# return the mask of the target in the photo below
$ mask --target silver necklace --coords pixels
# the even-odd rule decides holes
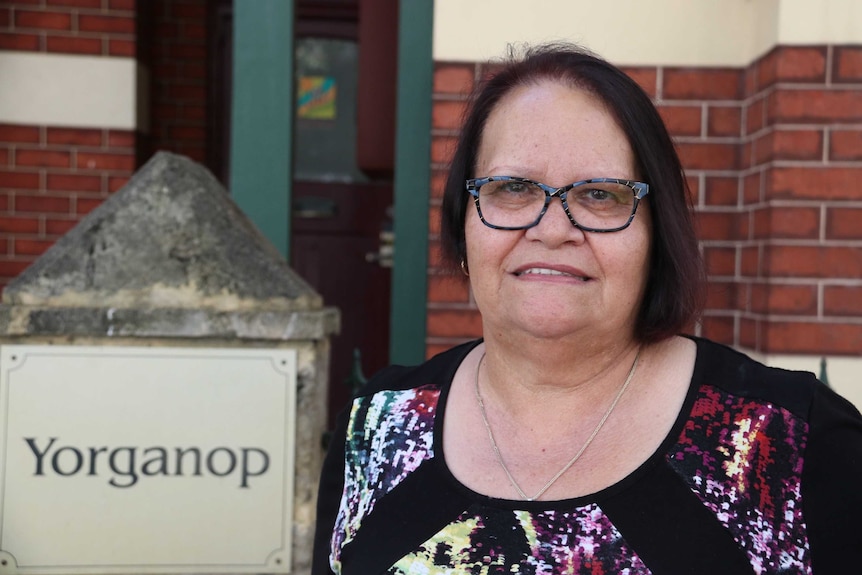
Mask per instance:
[[[565,464],[563,468],[547,481],[541,489],[532,497],[528,497],[515,480],[504,462],[488,421],[484,403],[479,388],[479,374],[481,365],[485,357],[484,351],[477,364],[475,379],[475,393],[483,422],[488,434],[489,439],[497,460],[508,479],[521,498],[527,501],[533,501],[539,498],[567,471],[576,463],[595,438],[611,414],[632,380],[637,367],[641,350],[639,349],[626,379],[620,388],[612,402],[597,425],[577,453]]]

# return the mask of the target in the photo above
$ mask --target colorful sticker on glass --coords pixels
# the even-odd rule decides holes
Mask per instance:
[[[334,120],[336,116],[336,85],[335,78],[324,76],[303,76],[299,78],[297,104],[297,114],[300,119],[313,119]]]

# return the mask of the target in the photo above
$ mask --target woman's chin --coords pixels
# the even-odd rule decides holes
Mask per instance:
[[[509,337],[516,337],[520,334],[524,336],[539,339],[559,339],[573,337],[579,334],[588,334],[598,328],[582,314],[562,313],[558,310],[538,311],[534,310],[526,313],[516,313],[511,317],[500,327],[499,331]]]

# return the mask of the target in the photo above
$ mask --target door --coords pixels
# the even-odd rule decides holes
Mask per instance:
[[[326,305],[337,307],[341,313],[341,332],[332,338],[329,401],[330,425],[349,400],[356,369],[368,376],[388,364],[389,347],[391,260],[386,257],[392,229],[391,210],[393,191],[395,91],[396,2],[392,0],[335,0],[328,2],[298,2],[296,15],[295,72],[297,91],[295,127],[291,266],[321,294]],[[391,54],[380,57],[381,45],[391,44]],[[390,30],[383,23],[388,21],[395,24]]]

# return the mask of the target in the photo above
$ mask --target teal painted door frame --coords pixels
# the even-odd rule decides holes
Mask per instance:
[[[294,93],[294,2],[290,0],[256,0],[234,2],[233,90],[231,118],[230,187],[232,198],[287,260],[290,253],[290,212],[292,189],[292,160]],[[428,219],[430,180],[431,104],[433,69],[432,38],[433,0],[400,0],[394,200],[395,247],[392,282],[391,310],[390,363],[410,364],[421,362],[425,355],[427,292]]]
[[[433,0],[400,0],[399,13],[399,31],[394,199],[394,227],[395,239],[390,326],[390,362],[401,364],[415,364],[424,360],[425,350],[427,306],[428,224],[430,182],[431,104],[433,73],[432,33],[433,23]]]
[[[290,252],[290,208],[292,181],[293,110],[294,106],[293,54],[294,2],[290,0],[239,0],[234,2],[232,106],[231,114],[230,187],[232,198],[285,258]]]

